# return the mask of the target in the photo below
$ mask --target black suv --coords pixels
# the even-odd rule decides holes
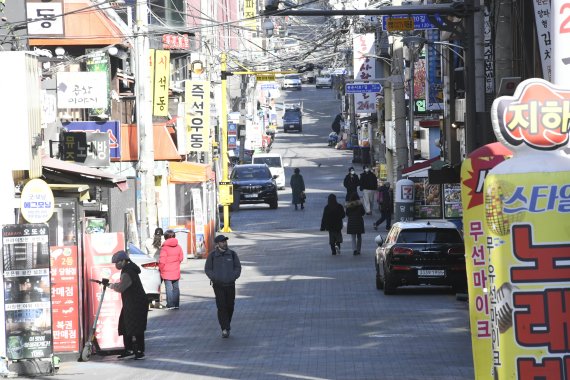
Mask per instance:
[[[302,133],[302,111],[298,108],[290,108],[285,110],[283,118],[283,125],[284,133],[290,130],[297,130]]]
[[[385,240],[380,235],[375,239],[378,244],[375,257],[376,283],[377,289],[383,289],[385,294],[392,294],[397,286],[427,284],[452,286],[457,292],[465,290],[467,286],[464,243],[460,232],[452,222],[441,220],[431,220],[427,221],[399,222],[394,224],[390,230]]]
[[[238,165],[233,168],[230,178],[233,186],[234,200],[233,210],[238,209],[240,204],[245,204],[268,203],[271,209],[278,208],[278,199],[277,186],[275,180],[276,176],[272,175],[266,164],[246,164],[244,165]]]

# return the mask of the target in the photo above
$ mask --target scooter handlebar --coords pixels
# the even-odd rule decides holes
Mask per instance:
[[[109,284],[109,279],[104,278],[100,280],[94,279],[90,279],[91,282],[94,282],[104,286],[108,286]]]

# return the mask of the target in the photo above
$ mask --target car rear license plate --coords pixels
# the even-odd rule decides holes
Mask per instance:
[[[421,277],[441,277],[445,276],[445,270],[418,270],[418,276]]]
[[[259,196],[256,194],[244,194],[244,197],[247,198],[256,198]]]

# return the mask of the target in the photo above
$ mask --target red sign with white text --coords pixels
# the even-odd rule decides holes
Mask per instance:
[[[79,352],[80,333],[79,326],[78,267],[77,246],[51,246],[50,251],[51,268],[52,318],[53,344],[55,352]]]
[[[84,273],[87,306],[84,310],[88,310],[87,329],[92,327],[99,303],[102,290],[100,285],[88,280],[107,278],[111,283],[120,281],[120,273],[111,262],[112,255],[116,252],[125,249],[123,233],[95,233],[93,234],[84,234],[84,250],[85,254]],[[104,350],[123,348],[122,338],[118,336],[118,323],[122,305],[121,294],[107,288],[99,317],[95,334],[99,347]]]

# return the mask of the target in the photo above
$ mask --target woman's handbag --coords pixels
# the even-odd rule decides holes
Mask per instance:
[[[300,198],[302,202],[305,202],[306,198],[306,196],[305,191],[302,191],[300,195]]]

